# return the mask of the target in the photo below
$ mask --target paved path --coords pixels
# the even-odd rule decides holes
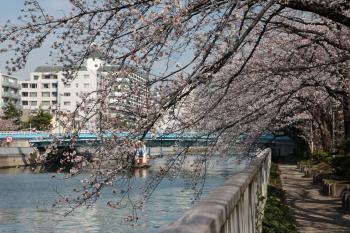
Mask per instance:
[[[327,233],[334,233],[343,232],[350,233],[350,214],[345,214],[341,207],[341,201],[339,198],[335,198],[324,196],[320,194],[320,186],[312,184],[312,178],[303,178],[301,173],[298,172],[296,165],[279,165],[281,172],[281,176],[283,189],[287,191],[287,200],[292,210],[297,222],[297,226],[300,233]]]

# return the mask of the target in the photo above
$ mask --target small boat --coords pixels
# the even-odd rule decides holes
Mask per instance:
[[[135,162],[133,168],[148,168],[152,165],[149,164],[149,159],[147,153],[147,149],[145,145],[143,145],[143,146],[139,148],[135,157]]]

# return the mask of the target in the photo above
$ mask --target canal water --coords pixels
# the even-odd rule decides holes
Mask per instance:
[[[106,205],[112,196],[107,192],[90,208],[83,207],[76,210],[73,215],[63,216],[64,210],[60,208],[53,208],[52,204],[58,199],[57,189],[60,193],[69,193],[74,188],[80,185],[81,176],[68,180],[60,179],[60,176],[53,178],[53,173],[33,173],[29,169],[17,168],[10,169],[0,169],[0,233],[38,233],[63,232],[72,233],[89,232],[138,233],[142,232],[149,233],[159,232],[163,228],[175,220],[193,206],[193,189],[187,188],[190,177],[185,171],[174,179],[164,179],[159,185],[156,190],[145,204],[143,209],[137,212],[138,222],[128,222],[124,219],[131,214],[130,208],[115,209]],[[213,161],[208,165],[206,180],[201,198],[205,197],[209,191],[219,186],[230,176],[244,168],[246,163],[232,157],[223,161],[219,159]],[[135,186],[142,186],[153,169],[156,169],[157,165],[153,164],[152,169],[137,171],[133,180]]]

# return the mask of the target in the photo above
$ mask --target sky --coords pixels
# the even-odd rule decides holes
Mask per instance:
[[[31,73],[37,66],[51,64],[51,60],[49,57],[49,53],[47,44],[40,48],[35,50],[30,56],[27,63],[26,67],[22,70],[18,72],[11,74],[21,80],[29,79]],[[0,25],[4,25],[9,18],[12,22],[16,22],[17,16],[21,15],[21,11],[24,7],[24,0],[0,0]],[[63,13],[61,12],[67,12],[70,8],[70,4],[68,0],[39,0],[39,1],[43,8],[47,10],[51,14],[58,15]],[[12,56],[9,54],[0,54],[0,72],[6,73],[5,66],[5,62]]]
[[[30,80],[30,73],[34,71],[36,67],[45,65],[49,65],[53,64],[52,60],[49,56],[50,45],[54,39],[49,37],[42,47],[32,51],[29,57],[25,68],[19,71],[11,74],[21,80]],[[0,27],[5,24],[8,19],[10,19],[12,23],[16,23],[17,17],[21,15],[21,11],[24,7],[24,0],[0,0]],[[62,16],[65,12],[69,12],[71,5],[68,0],[38,0],[41,5],[49,14],[57,16]],[[166,65],[166,61],[161,61],[152,68],[151,74],[160,75],[166,73],[170,73],[174,68],[164,71]],[[0,53],[0,73],[7,73],[6,68],[6,61],[11,58],[11,54],[6,54]],[[192,51],[188,50],[181,58],[177,58],[177,62],[184,64],[193,58]]]

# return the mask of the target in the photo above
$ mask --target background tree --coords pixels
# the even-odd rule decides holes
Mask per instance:
[[[40,108],[36,114],[32,116],[29,117],[28,121],[23,123],[23,127],[26,128],[33,128],[37,130],[50,130],[51,126],[51,121],[53,116],[50,113],[46,112]]]
[[[19,126],[15,124],[13,120],[12,119],[10,120],[5,119],[1,118],[0,119],[0,131],[14,131],[19,129]]]
[[[21,121],[21,113],[11,101],[10,103],[6,104],[6,105],[3,110],[3,116],[2,118],[6,120],[12,120],[16,125],[20,125]]]

